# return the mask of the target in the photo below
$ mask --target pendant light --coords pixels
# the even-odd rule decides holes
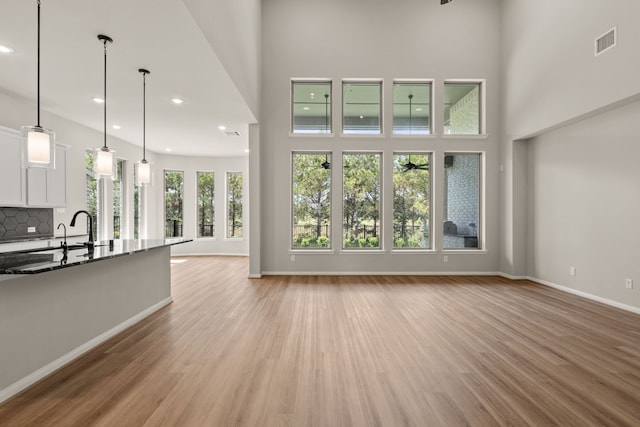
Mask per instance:
[[[138,186],[152,186],[152,171],[151,164],[146,159],[146,75],[151,73],[147,70],[142,68],[138,70],[142,75],[143,79],[143,158],[135,164],[136,169],[137,183]]]
[[[105,35],[98,35],[97,37],[104,46],[104,101],[103,105],[104,111],[104,146],[95,149],[95,163],[94,161],[95,172],[98,177],[103,177],[112,179],[116,178],[117,164],[116,152],[107,146],[107,98],[106,94],[107,80],[107,43],[111,43],[114,41],[111,38]]]
[[[41,2],[38,0],[37,3],[37,124],[34,126],[22,126],[21,130],[23,142],[22,146],[23,156],[23,166],[27,168],[39,167],[52,169],[55,168],[55,133],[40,126],[40,12]]]

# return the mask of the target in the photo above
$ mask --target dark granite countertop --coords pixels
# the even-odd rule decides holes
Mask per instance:
[[[166,246],[189,242],[191,239],[177,238],[169,239],[156,239],[114,240],[113,247],[109,247],[109,241],[96,241],[94,250],[90,251],[86,248],[75,248],[68,251],[66,258],[62,249],[58,247],[47,248],[37,251],[30,251],[26,250],[0,253],[0,274],[35,274],[119,257]]]

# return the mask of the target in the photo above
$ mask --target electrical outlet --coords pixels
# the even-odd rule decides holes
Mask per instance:
[[[569,273],[571,276],[575,276],[576,274],[576,268],[574,267],[570,267],[569,269]]]
[[[290,262],[295,262],[295,255],[291,255],[290,260],[292,261]]]
[[[631,279],[625,279],[625,285],[627,289],[633,289],[633,280]]]
[[[446,263],[448,262],[448,257],[446,254],[443,258],[443,262]]]

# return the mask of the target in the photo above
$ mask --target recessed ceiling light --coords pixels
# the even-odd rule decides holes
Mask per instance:
[[[315,93],[310,93],[310,96],[313,97],[315,96]]]
[[[173,150],[170,148],[166,148],[165,150],[166,152],[170,152]]]
[[[7,46],[1,45],[0,46],[0,53],[10,54],[15,52],[15,50]]]
[[[92,98],[93,101],[99,104],[100,104],[104,103],[104,99],[99,97],[96,97]]]
[[[112,125],[112,128],[116,130],[122,129],[121,128],[121,126],[116,124]]]
[[[221,126],[218,126],[218,129],[222,131],[226,130],[227,128],[227,127],[223,125],[219,125]]]
[[[182,99],[178,98],[172,98],[171,101],[175,104],[179,105],[183,103],[184,101]]]

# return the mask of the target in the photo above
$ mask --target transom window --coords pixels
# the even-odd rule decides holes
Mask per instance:
[[[343,82],[343,127],[342,132],[345,134],[382,134],[382,124],[381,120],[382,114],[381,100],[382,82]]]
[[[444,133],[458,135],[477,135],[483,133],[482,124],[482,113],[481,84],[478,82],[445,82],[444,89]]]
[[[332,84],[329,80],[328,82],[292,82],[292,132],[303,134],[329,134],[332,132],[331,107],[331,90]]]
[[[397,135],[423,135],[431,133],[431,82],[394,82],[393,93],[393,133]]]

